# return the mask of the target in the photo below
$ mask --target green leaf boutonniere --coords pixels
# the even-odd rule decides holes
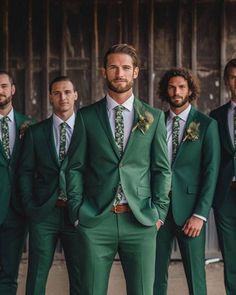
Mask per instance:
[[[143,134],[149,129],[152,124],[154,120],[154,119],[153,115],[149,112],[146,111],[142,114],[138,113],[139,117],[138,121],[134,126],[132,130],[132,132],[136,130],[137,129],[139,129]]]
[[[184,140],[183,138],[183,142],[188,140],[189,141],[195,141],[199,139],[199,129],[200,123],[196,122],[192,121],[194,122],[191,122],[186,130]]]
[[[19,133],[19,138],[22,139],[27,129],[32,123],[31,121],[26,121],[20,126]]]

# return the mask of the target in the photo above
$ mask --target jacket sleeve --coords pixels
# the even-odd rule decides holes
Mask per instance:
[[[160,220],[164,221],[166,217],[168,210],[170,201],[168,195],[170,190],[171,182],[171,172],[168,157],[168,153],[166,137],[166,128],[164,120],[164,114],[162,111],[161,113],[156,127],[155,136],[152,143],[151,154],[151,173],[152,195],[153,202],[158,210]]]

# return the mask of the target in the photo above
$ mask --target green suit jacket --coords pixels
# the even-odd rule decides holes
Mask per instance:
[[[16,175],[16,171],[18,167],[18,159],[21,152],[22,145],[22,141],[23,137],[20,134],[20,129],[23,123],[32,121],[31,119],[15,111],[14,112],[14,116],[16,128],[16,134],[14,146],[10,161],[6,156],[3,150],[2,142],[0,140],[0,176],[1,180],[0,199],[0,225],[4,222],[10,203],[17,211],[21,211],[21,206],[16,183],[17,183]]]
[[[220,154],[220,146],[217,122],[211,118],[198,111],[192,107],[189,114],[186,124],[186,131],[188,128],[190,123],[193,122],[200,123],[198,139],[193,141],[189,140],[182,140],[178,148],[176,157],[172,166],[172,210],[174,219],[176,224],[182,226],[192,214],[197,214],[207,218],[212,205],[219,168]]]
[[[222,204],[227,197],[230,188],[230,184],[234,176],[236,176],[236,151],[233,145],[230,135],[228,125],[228,110],[231,104],[229,102],[224,105],[211,112],[210,116],[217,120],[219,130],[221,146],[221,158],[219,176],[218,180],[216,193],[215,195],[214,204],[213,204],[215,208],[220,208]]]
[[[50,212],[55,206],[56,201],[58,197],[59,191],[66,192],[65,172],[70,152],[73,151],[73,147],[76,135],[74,131],[67,154],[67,155],[62,163],[59,162],[54,142],[53,131],[53,121],[51,117],[30,127],[29,128],[26,133],[20,162],[19,179],[19,185],[22,202],[26,213],[30,218],[36,222],[42,221]]]
[[[78,116],[78,120],[75,127],[79,130],[79,134],[77,150],[72,157],[68,168],[67,179],[67,190],[69,201],[69,208],[72,222],[79,219],[80,223],[86,226],[91,227],[105,218],[111,210],[119,183],[121,183],[124,192],[133,213],[139,222],[147,226],[151,226],[159,219],[164,220],[167,214],[169,202],[168,193],[170,186],[170,181],[171,177],[167,154],[166,135],[166,131],[163,113],[159,110],[154,109],[137,99],[134,100],[134,108],[135,112],[134,121],[134,126],[139,120],[138,112],[142,114],[147,111],[153,115],[154,120],[149,129],[143,134],[138,128],[131,133],[122,157],[120,158],[119,152],[112,134],[107,113],[106,102],[105,98],[98,102],[79,111]]]

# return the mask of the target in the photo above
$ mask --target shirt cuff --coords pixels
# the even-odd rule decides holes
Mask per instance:
[[[208,220],[206,218],[202,216],[197,214],[194,214],[192,215],[201,219],[206,222]]]
[[[77,227],[79,224],[79,220],[77,219],[74,223],[74,227]]]

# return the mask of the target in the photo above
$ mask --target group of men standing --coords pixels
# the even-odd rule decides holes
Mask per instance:
[[[189,70],[178,68],[167,71],[159,81],[159,98],[169,103],[169,111],[164,114],[133,96],[133,84],[139,73],[139,60],[134,48],[126,44],[116,44],[105,53],[103,72],[107,87],[107,94],[103,99],[74,113],[74,105],[79,96],[70,77],[58,76],[49,85],[49,98],[53,111],[52,117],[35,124],[32,119],[19,114],[12,108],[12,97],[15,92],[15,85],[8,72],[0,71],[0,176],[2,180],[0,195],[0,295],[16,295],[18,270],[26,235],[29,230],[29,263],[26,288],[26,295],[45,295],[47,278],[59,238],[64,251],[70,286],[69,295],[106,295],[109,275],[114,257],[118,252],[123,267],[128,295],[167,295],[168,269],[174,237],[178,241],[190,294],[207,295],[205,272],[205,229],[210,209],[213,202],[220,245],[225,265],[225,284],[227,295],[236,294],[236,181],[236,59],[230,60],[225,69],[224,79],[231,92],[231,102],[210,113],[210,117],[196,110],[190,103],[199,97],[199,83]]]

